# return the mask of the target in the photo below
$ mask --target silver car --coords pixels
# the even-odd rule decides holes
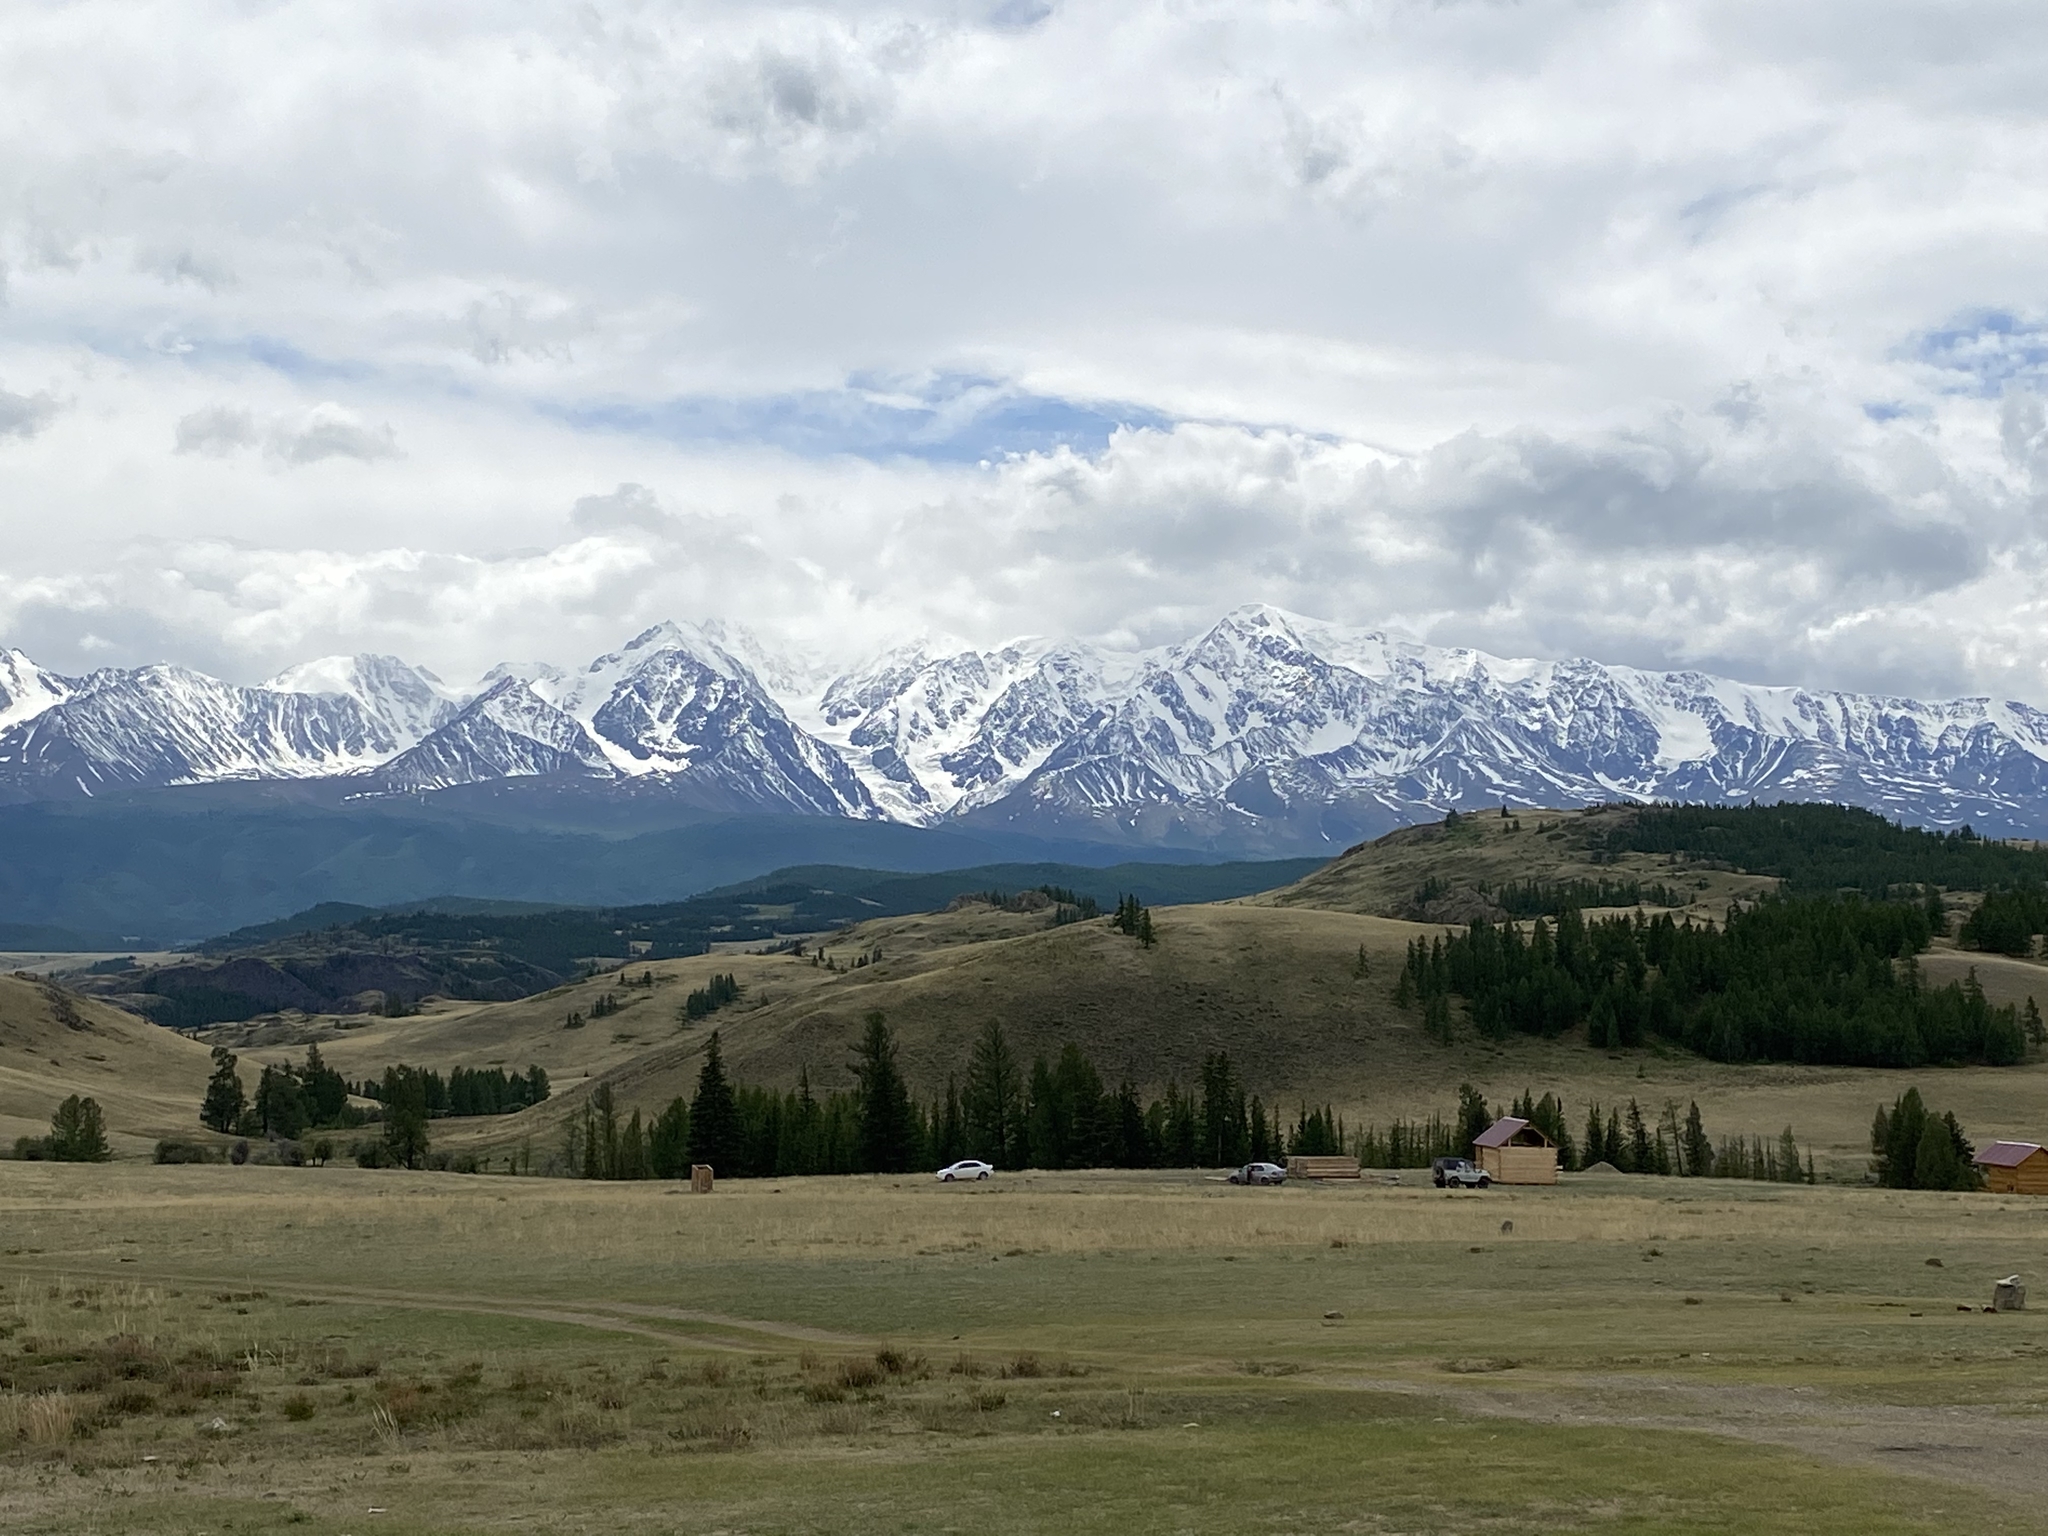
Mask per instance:
[[[1262,1185],[1275,1186],[1284,1184],[1287,1177],[1285,1168],[1271,1162],[1255,1161],[1229,1173],[1228,1182],[1234,1185]]]
[[[995,1170],[990,1163],[974,1159],[965,1159],[937,1171],[935,1177],[942,1182],[971,1179],[986,1180]]]

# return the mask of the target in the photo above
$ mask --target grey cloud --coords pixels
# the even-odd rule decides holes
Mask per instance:
[[[401,457],[391,426],[369,426],[338,406],[328,402],[299,416],[259,422],[253,414],[235,406],[213,405],[184,416],[176,423],[176,453],[224,456],[259,447],[272,459],[296,466],[339,457],[366,462]]]
[[[135,264],[137,270],[157,277],[167,283],[189,283],[211,293],[234,285],[235,276],[229,264],[217,258],[203,255],[189,249],[152,250],[138,254]]]
[[[274,425],[265,442],[269,452],[293,465],[305,465],[333,458],[346,458],[366,462],[400,457],[395,434],[390,425],[374,426],[363,425],[335,407],[318,407],[298,423]]]
[[[249,412],[226,406],[209,406],[180,418],[176,426],[176,453],[222,455],[258,444],[262,435]]]
[[[0,389],[0,438],[31,438],[44,429],[60,411],[61,405],[57,398],[48,391],[26,396]]]
[[[663,510],[655,493],[640,484],[620,483],[612,493],[580,497],[571,511],[571,524],[583,533],[607,533],[630,529],[670,535],[678,528],[677,520]]]

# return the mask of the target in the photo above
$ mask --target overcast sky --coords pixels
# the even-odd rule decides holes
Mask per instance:
[[[589,4],[20,0],[0,13],[0,639],[61,670],[170,658],[246,682],[328,651],[391,650],[460,679],[504,657],[580,660],[659,618],[731,618],[783,643],[851,655],[921,632],[988,642],[1027,632],[1156,644],[1247,600],[1508,654],[1701,667],[1759,681],[2048,699],[2048,5],[2014,3],[1368,3]]]

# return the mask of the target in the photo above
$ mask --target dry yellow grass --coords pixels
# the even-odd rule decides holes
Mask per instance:
[[[728,1183],[707,1198],[642,1186],[324,1169],[0,1164],[0,1330],[13,1396],[0,1395],[0,1531],[363,1529],[418,1533],[502,1529],[510,1511],[534,1529],[938,1529],[968,1516],[987,1533],[1336,1529],[1892,1533],[2029,1531],[2048,1483],[2048,1425],[2035,1380],[2048,1314],[1983,1315],[1973,1308],[2048,1237],[2048,1201],[1610,1178],[1476,1196],[1366,1185],[1239,1191],[1188,1175],[1019,1175],[977,1188],[889,1178]]]
[[[1665,883],[1693,894],[1693,916],[1717,919],[1731,897],[1776,889],[1776,879],[1705,868],[1648,854],[1624,854],[1610,862],[1593,861],[1596,841],[1632,811],[1619,807],[1585,810],[1524,810],[1506,819],[1488,812],[1460,818],[1455,830],[1436,823],[1404,828],[1349,851],[1292,885],[1247,900],[1258,904],[1317,908],[1392,916],[1413,915],[1418,889],[1433,879],[1446,888],[1426,916],[1460,922],[1486,905],[1477,888],[1497,889],[1508,882],[1630,880]]]
[[[209,1049],[107,1004],[52,990],[41,983],[18,976],[0,974],[0,1145],[11,1146],[16,1137],[47,1134],[53,1109],[72,1092],[96,1098],[105,1113],[112,1146],[119,1156],[144,1155],[158,1137],[197,1131],[197,1110],[210,1067]]]

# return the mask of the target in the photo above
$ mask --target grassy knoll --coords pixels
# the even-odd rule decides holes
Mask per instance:
[[[0,1164],[0,1531],[1161,1531],[2016,1532],[2035,1529],[2048,1475],[2048,1409],[2037,1384],[2048,1316],[1956,1311],[2048,1245],[2048,1202],[1698,1182],[1582,1180],[1560,1188],[1450,1197],[1415,1185],[1236,1191],[1193,1175],[1018,1174],[975,1188],[905,1178],[729,1183],[707,1199],[644,1186],[303,1169]]]
[[[115,1007],[55,989],[20,975],[0,975],[0,1146],[11,1147],[16,1137],[46,1135],[54,1107],[72,1093],[94,1097],[103,1106],[115,1155],[145,1156],[156,1138],[196,1127],[197,1106],[209,1071],[208,1049]]]
[[[1696,917],[1718,917],[1731,896],[1749,896],[1778,888],[1777,879],[1732,871],[1726,864],[1639,852],[1609,853],[1606,839],[1636,816],[1634,808],[1617,806],[1578,810],[1525,810],[1505,819],[1491,813],[1461,816],[1454,826],[1439,822],[1407,827],[1352,849],[1291,885],[1247,900],[1263,904],[1398,916],[1454,923],[1494,914],[1487,892],[1515,882],[1637,881],[1675,886],[1693,896]]]

